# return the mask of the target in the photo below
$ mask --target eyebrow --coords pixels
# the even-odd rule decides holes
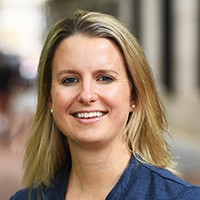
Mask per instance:
[[[64,74],[77,74],[79,73],[73,70],[62,70],[58,72],[57,77],[59,77]]]
[[[118,75],[118,72],[117,72],[113,70],[101,69],[99,70],[98,70],[94,73],[103,73],[101,74],[108,73],[112,73]]]
[[[76,75],[80,74],[76,71],[74,70],[60,70],[62,71],[58,72],[57,77],[58,79],[61,75],[66,74],[78,74]],[[97,73],[103,73],[101,74],[108,73],[112,73],[118,75],[118,72],[117,72],[113,70],[101,69],[94,72]]]
[[[58,80],[60,80],[60,77],[64,74],[74,74],[78,75],[79,73],[73,70],[62,70],[60,71],[56,74],[57,81]]]

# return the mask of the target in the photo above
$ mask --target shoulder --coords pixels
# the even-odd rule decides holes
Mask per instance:
[[[123,199],[125,195],[127,200],[135,199],[144,200],[157,199],[162,200],[171,199],[176,200],[180,199],[185,200],[200,200],[200,187],[192,185],[169,171],[165,169],[156,167],[146,163],[136,157],[133,156],[128,167],[123,174],[111,192],[108,199]]]
[[[185,200],[200,200],[200,187],[196,186],[190,186],[192,187],[188,187],[182,191],[177,195],[176,200],[180,199]]]
[[[56,174],[52,180],[52,183],[49,185],[41,184],[38,186],[33,185],[32,187],[29,187],[21,190],[14,194],[10,199],[11,200],[28,200],[30,196],[31,198],[31,200],[46,199],[54,199],[52,200],[59,199],[64,199],[66,191],[67,179],[66,170],[67,172],[66,166],[59,171]]]
[[[20,190],[13,195],[9,200],[28,200],[30,196],[31,198],[31,200],[35,200],[39,198],[37,197],[40,196],[42,192],[42,185],[41,185],[37,187],[36,186],[28,187]]]
[[[163,192],[166,192],[168,196],[175,197],[172,199],[175,199],[200,200],[200,187],[193,185],[190,183],[177,176],[169,171],[165,169],[159,168],[151,165],[145,164],[141,164],[142,168],[142,172],[145,178],[149,177],[150,183],[150,184],[154,186],[155,190],[157,190],[157,193],[159,193],[163,195]]]
[[[27,200],[29,195],[29,189],[27,188],[20,190],[13,195],[9,200]]]

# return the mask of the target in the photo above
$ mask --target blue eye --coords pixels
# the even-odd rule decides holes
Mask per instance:
[[[114,81],[115,80],[111,77],[106,75],[101,76],[99,79],[98,77],[98,81],[105,82],[109,83]]]
[[[69,85],[71,85],[75,83],[79,82],[77,78],[73,77],[66,77],[68,78],[64,78],[62,81],[62,84]]]

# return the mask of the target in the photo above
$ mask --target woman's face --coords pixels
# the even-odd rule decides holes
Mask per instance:
[[[78,35],[74,35],[69,38],[62,41],[57,50],[53,59],[52,80],[51,99],[49,103],[50,108],[53,109],[53,117],[56,124],[63,134],[68,138],[69,142],[81,145],[101,145],[118,140],[123,141],[121,136],[127,122],[129,112],[132,112],[130,88],[126,72],[123,58],[117,46],[108,39],[97,37],[90,37]]]

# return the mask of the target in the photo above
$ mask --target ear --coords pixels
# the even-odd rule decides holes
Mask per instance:
[[[135,101],[134,103],[133,99],[131,99],[130,104],[130,112],[134,112],[135,110]]]
[[[52,109],[52,101],[51,97],[48,97],[48,99],[47,104],[49,109]]]
[[[130,106],[130,112],[134,112],[135,110],[135,105],[133,104],[131,105]]]

